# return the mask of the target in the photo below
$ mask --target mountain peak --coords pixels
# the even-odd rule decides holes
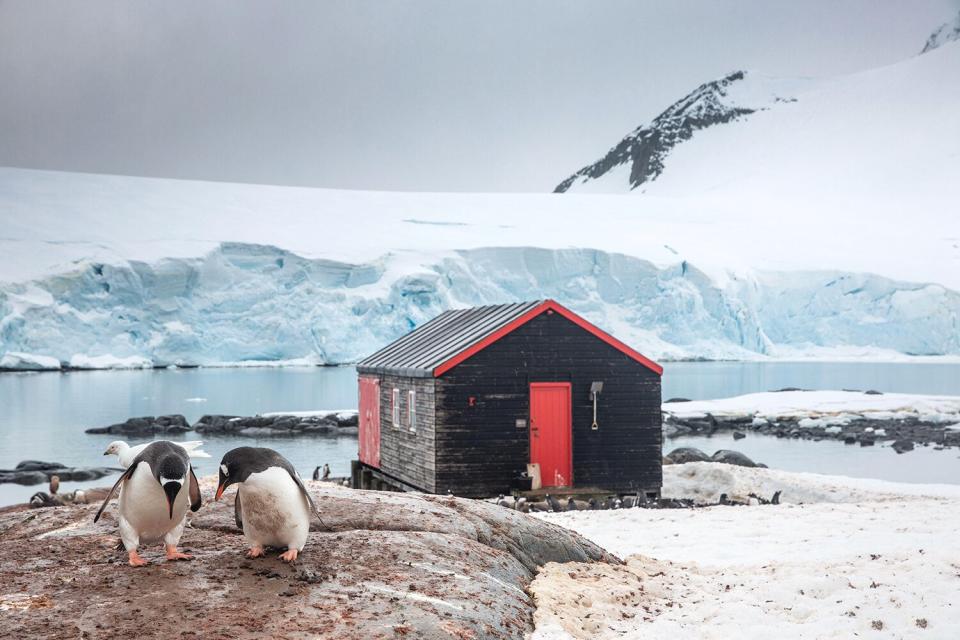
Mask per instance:
[[[793,100],[781,98],[769,91],[769,78],[742,70],[737,70],[718,79],[703,84],[670,106],[650,122],[637,128],[615,145],[603,158],[581,169],[559,184],[553,192],[560,193],[588,184],[615,171],[619,174],[629,169],[628,185],[631,190],[646,182],[654,180],[663,172],[666,158],[674,147],[692,137],[696,131],[737,119],[764,108],[773,102]]]
[[[960,12],[955,17],[953,21],[945,23],[930,35],[921,53],[922,54],[937,48],[951,41],[960,40]]]

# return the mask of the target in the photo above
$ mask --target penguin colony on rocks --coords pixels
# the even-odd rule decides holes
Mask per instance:
[[[115,493],[119,490],[118,523],[122,544],[127,551],[129,566],[140,567],[149,562],[138,554],[139,545],[163,542],[168,561],[193,559],[177,548],[185,527],[187,510],[196,511],[202,506],[199,486],[189,458],[205,456],[199,449],[199,443],[176,443],[168,441],[156,441],[132,448],[121,442],[112,443],[104,455],[117,454],[126,470],[108,493],[94,519],[98,521]],[[283,548],[280,558],[287,562],[295,561],[306,545],[311,517],[321,518],[301,479],[289,461],[275,451],[266,448],[240,447],[226,453],[221,462],[215,500],[221,499],[225,489],[234,484],[238,486],[235,502],[236,522],[249,545],[248,558],[265,556],[265,547]]]

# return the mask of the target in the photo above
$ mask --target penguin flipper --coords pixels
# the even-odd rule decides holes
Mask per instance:
[[[293,470],[288,470],[288,472],[291,476],[308,502],[309,508],[312,513],[317,519],[322,526],[328,530],[331,530],[322,520],[313,500],[298,474]]]
[[[123,482],[133,475],[133,473],[139,463],[139,460],[135,460],[119,478],[111,489],[94,518],[94,524],[98,521],[109,502],[120,486]]]
[[[201,495],[198,481],[193,470],[192,465],[189,465],[189,489],[190,509],[194,512],[198,511],[201,506]]]
[[[242,508],[240,496],[240,492],[237,490],[235,498],[235,521],[238,528],[242,531],[243,529],[242,512]]]

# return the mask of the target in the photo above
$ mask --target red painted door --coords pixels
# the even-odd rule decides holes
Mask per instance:
[[[530,392],[530,463],[539,463],[540,467],[542,485],[546,487],[573,486],[572,469],[572,439],[571,388],[570,383],[531,383]]]
[[[374,377],[361,377],[359,379],[359,460],[368,465],[379,468],[380,464],[380,398],[379,379]]]

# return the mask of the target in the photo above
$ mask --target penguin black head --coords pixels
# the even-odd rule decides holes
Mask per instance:
[[[225,489],[231,485],[244,482],[253,473],[257,473],[274,466],[279,466],[289,471],[292,475],[296,474],[293,467],[275,451],[266,448],[246,447],[238,447],[227,452],[222,458],[219,469],[219,481],[215,499],[220,500]]]
[[[182,457],[175,455],[166,455],[159,460],[155,467],[150,467],[154,475],[167,497],[170,518],[172,518],[174,503],[186,479],[187,467]]]

